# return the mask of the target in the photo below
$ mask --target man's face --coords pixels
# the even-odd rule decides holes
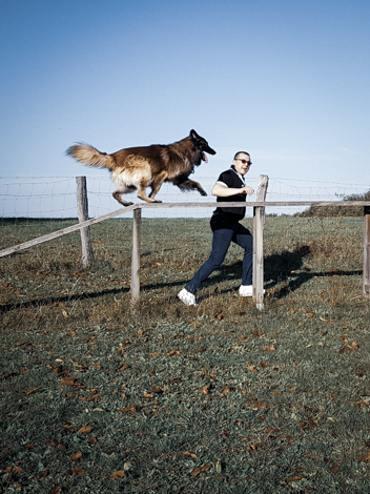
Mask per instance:
[[[250,156],[244,153],[240,153],[237,157],[233,162],[233,163],[235,167],[236,171],[242,175],[245,175],[249,170],[251,163]]]

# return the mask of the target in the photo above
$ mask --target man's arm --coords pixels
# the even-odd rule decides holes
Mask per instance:
[[[221,182],[216,182],[212,189],[211,194],[217,197],[228,197],[239,194],[245,194],[245,195],[254,193],[254,189],[248,186],[246,186],[239,188],[232,188]]]

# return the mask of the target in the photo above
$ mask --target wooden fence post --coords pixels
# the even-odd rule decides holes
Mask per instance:
[[[130,287],[131,293],[131,303],[134,304],[139,301],[140,295],[140,277],[139,273],[140,269],[140,255],[141,233],[141,207],[133,210],[133,223],[132,250],[131,273],[131,283]]]
[[[370,297],[370,206],[364,206],[364,232],[363,255],[363,295]]]
[[[264,267],[263,244],[263,233],[265,218],[265,207],[258,206],[253,208],[253,294],[256,304],[257,310],[263,310],[264,306],[263,298],[264,299],[263,291],[264,287]],[[260,182],[256,194],[256,202],[264,202],[266,197],[268,184],[268,175],[260,175]]]
[[[89,219],[88,216],[88,202],[86,182],[86,176],[76,176],[77,188],[77,206],[79,224]],[[85,227],[80,229],[81,243],[82,252],[81,259],[82,267],[87,268],[91,263],[93,259],[93,253],[90,234],[90,227]]]

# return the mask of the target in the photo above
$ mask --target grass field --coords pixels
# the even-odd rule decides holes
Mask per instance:
[[[215,273],[201,292],[198,307],[186,307],[176,300],[176,294],[208,254],[211,239],[207,219],[143,219],[141,302],[132,310],[129,302],[131,221],[119,219],[92,227],[95,264],[86,272],[79,268],[79,237],[77,233],[0,261],[1,361],[2,402],[1,447],[1,483],[3,492],[48,493],[366,493],[370,491],[369,350],[370,301],[362,296],[362,218],[305,218],[279,217],[267,218],[265,232],[265,311],[257,312],[252,301],[238,298],[242,254],[237,246],[231,248],[223,270]],[[0,248],[64,227],[68,222],[42,221],[0,222]]]

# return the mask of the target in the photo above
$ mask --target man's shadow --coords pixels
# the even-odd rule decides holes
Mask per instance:
[[[288,284],[281,288],[278,292],[274,294],[274,298],[278,299],[288,295],[288,293],[297,289],[304,283],[316,275],[311,272],[309,268],[304,267],[304,260],[311,253],[309,245],[303,245],[298,247],[293,251],[289,251],[285,250],[278,254],[273,254],[266,257],[264,271],[265,288],[271,288],[275,286],[279,283],[288,281]]]
[[[312,271],[308,268],[304,266],[304,260],[311,252],[309,245],[303,245],[298,247],[293,251],[285,250],[281,252],[272,254],[264,258],[264,287],[268,289],[285,282],[284,286],[274,293],[273,298],[278,299],[285,297],[290,293],[296,290],[306,282],[315,277],[346,276],[359,275],[363,272],[360,270],[342,270],[320,271]],[[211,286],[227,279],[231,280],[235,279],[240,280],[242,275],[242,261],[237,262],[223,267],[219,273],[205,282],[204,286]],[[234,287],[225,289],[216,290],[217,293],[226,293],[234,291]]]

